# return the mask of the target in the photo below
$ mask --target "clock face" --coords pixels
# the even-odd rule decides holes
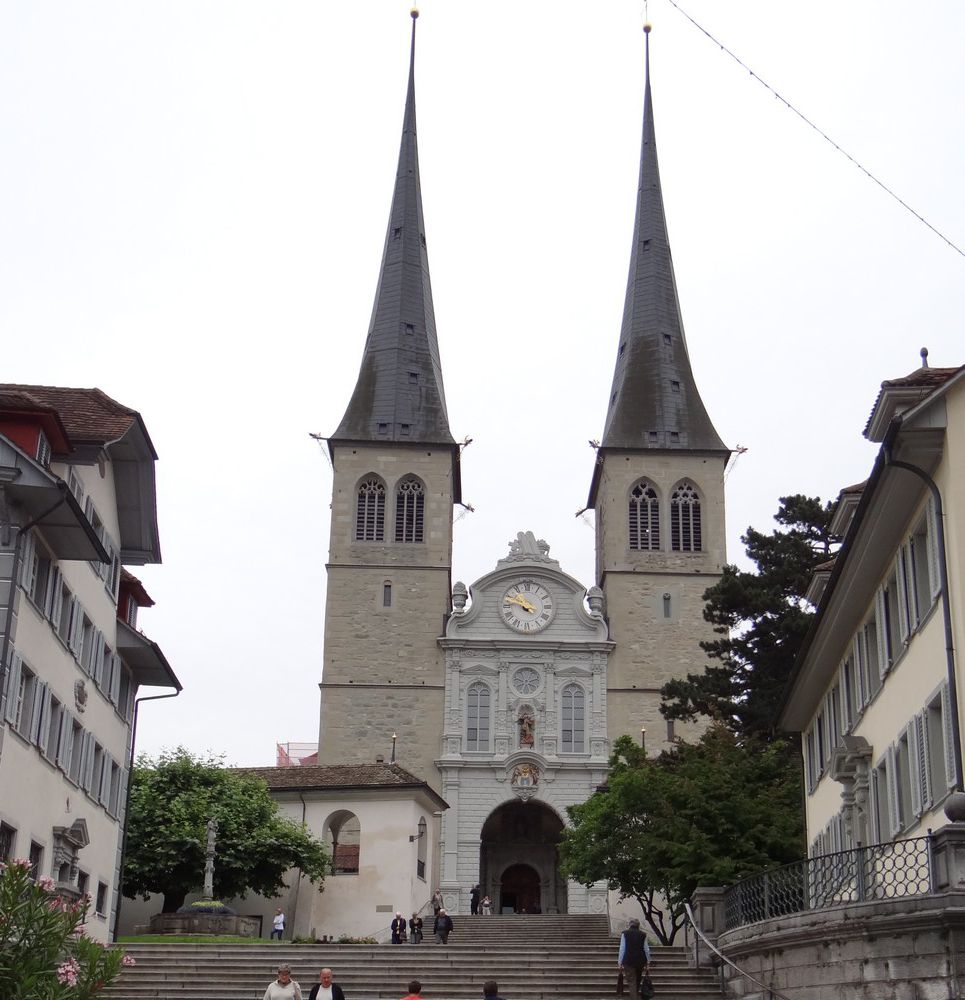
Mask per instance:
[[[500,603],[500,614],[505,624],[513,630],[524,634],[539,632],[549,624],[554,614],[554,607],[552,597],[545,587],[531,580],[522,580],[508,588],[504,594]]]

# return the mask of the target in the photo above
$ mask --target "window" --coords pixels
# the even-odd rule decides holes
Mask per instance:
[[[359,485],[357,500],[356,525],[356,540],[365,541],[384,541],[385,499],[385,485],[376,478],[369,478]]]
[[[853,655],[846,658],[842,664],[840,678],[840,688],[843,732],[849,732],[857,717],[857,707],[855,680],[854,660]]]
[[[815,743],[817,770],[816,774],[818,777],[824,773],[827,762],[827,747],[826,718],[823,710],[817,714],[814,725]]]
[[[70,739],[71,743],[66,772],[70,780],[76,784],[80,783],[83,749],[83,742],[84,731],[80,724],[75,718],[71,717],[70,722]]]
[[[45,756],[50,760],[57,763],[62,759],[64,744],[66,740],[66,734],[64,730],[65,717],[63,704],[56,698],[51,696],[50,705],[50,719],[46,739],[41,749]]]
[[[51,458],[51,447],[49,442],[42,430],[38,435],[38,444],[36,456],[38,463],[44,466],[48,466]]]
[[[106,806],[109,813],[116,818],[120,804],[121,770],[119,766],[115,761],[110,760],[109,773],[105,770],[105,780],[108,784],[107,799]]]
[[[137,623],[138,605],[134,598],[129,595],[128,597],[127,606],[125,617],[127,624],[133,628],[136,628]]]
[[[580,753],[585,752],[585,692],[578,684],[569,684],[562,690],[561,705],[562,728],[561,733],[561,750],[565,753]]]
[[[6,862],[10,860],[14,857],[14,853],[16,840],[16,830],[12,827],[4,823],[0,822],[0,861]]]
[[[69,488],[80,506],[84,504],[84,488],[79,476],[75,468],[71,467],[69,470],[67,482]]]
[[[116,706],[119,714],[124,718],[130,720],[133,703],[134,689],[135,687],[129,669],[121,661],[119,673],[119,680],[118,695]]]
[[[44,849],[41,845],[31,840],[29,855],[29,859],[31,866],[31,877],[34,881],[43,874],[42,867]]]
[[[671,521],[671,547],[673,551],[696,552],[702,549],[700,499],[695,487],[690,482],[683,482],[672,492],[670,509]]]
[[[672,614],[672,595],[669,593],[664,593],[662,598],[663,606],[663,614],[664,618],[671,618]]]
[[[56,612],[56,627],[58,635],[64,643],[69,645],[72,629],[76,605],[71,592],[67,585],[61,579],[59,598],[59,607]]]
[[[90,674],[92,670],[95,630],[92,622],[87,615],[83,614],[81,619],[79,649],[79,663],[86,673]]]
[[[399,484],[396,495],[395,541],[406,543],[421,543],[424,539],[424,504],[425,492],[422,483],[414,477],[408,477]]]
[[[25,587],[34,604],[45,613],[47,608],[47,591],[52,571],[52,562],[46,551],[37,543],[32,553],[25,583]]]
[[[892,573],[880,593],[880,608],[883,615],[884,628],[879,627],[884,641],[884,656],[882,660],[882,665],[885,672],[898,658],[903,648],[899,618],[898,591],[896,573]]]
[[[804,738],[804,749],[806,789],[809,794],[816,787],[820,771],[818,763],[815,734],[815,730],[813,726],[806,734]]]
[[[674,720],[667,720],[667,733],[666,738],[667,742],[672,742],[675,738],[675,724]]]
[[[466,747],[467,751],[488,751],[490,744],[490,689],[484,682],[475,682],[469,686],[467,694],[467,728]]]
[[[629,546],[631,550],[646,551],[655,551],[660,549],[659,516],[659,499],[653,486],[645,481],[635,485],[631,491],[629,503]]]
[[[383,582],[382,595],[382,607],[391,607],[392,603],[392,587],[391,582],[387,581]]]
[[[876,843],[882,842],[890,837],[887,810],[887,783],[886,762],[883,758],[875,767],[871,775],[871,840]]]
[[[333,874],[357,874],[359,870],[360,854],[360,826],[358,818],[351,812],[339,809],[329,820],[326,826],[326,840],[330,853]]]
[[[98,882],[95,907],[96,914],[105,917],[106,913],[108,890],[108,886],[102,882]]]
[[[88,873],[78,870],[77,887],[81,897],[85,896],[89,891],[90,878]]]

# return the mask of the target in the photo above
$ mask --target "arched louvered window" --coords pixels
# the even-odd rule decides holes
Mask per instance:
[[[408,477],[399,484],[396,495],[395,541],[406,543],[420,543],[424,541],[424,514],[425,492],[424,487],[420,481],[414,477]]]
[[[578,753],[585,752],[585,693],[582,687],[576,684],[570,684],[563,688],[561,699],[561,752],[566,753]]]
[[[629,546],[630,550],[657,551],[660,547],[659,500],[654,487],[646,482],[640,482],[631,490],[629,502]]]
[[[691,483],[684,481],[677,486],[672,493],[670,506],[671,528],[671,547],[673,551],[692,552],[701,551],[702,547],[700,499],[696,489]]]
[[[466,751],[488,751],[490,747],[490,689],[485,683],[477,682],[470,685],[467,694],[467,714]]]
[[[375,476],[361,482],[358,489],[356,520],[356,540],[365,541],[384,541],[385,505],[385,485]]]

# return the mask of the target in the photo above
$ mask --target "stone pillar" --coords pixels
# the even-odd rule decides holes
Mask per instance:
[[[932,836],[932,888],[934,892],[939,893],[965,890],[965,822],[953,822],[941,828]]]
[[[716,947],[719,936],[725,929],[724,895],[726,890],[722,887],[697,887],[692,896],[692,907],[697,927],[712,944]],[[714,964],[711,959],[716,957],[695,934],[693,950],[689,957],[690,965],[697,967],[708,967]]]

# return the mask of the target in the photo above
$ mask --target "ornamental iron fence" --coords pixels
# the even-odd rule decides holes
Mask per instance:
[[[724,898],[725,926],[728,930],[770,918],[864,901],[876,901],[930,894],[933,890],[932,837],[926,836],[875,845],[809,858],[741,880],[726,890]]]

